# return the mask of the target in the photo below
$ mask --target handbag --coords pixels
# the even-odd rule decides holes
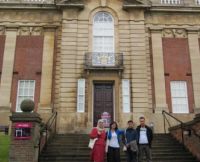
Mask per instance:
[[[130,142],[130,149],[134,152],[138,152],[138,149],[137,142],[138,141],[134,140]]]
[[[95,143],[98,138],[93,138],[95,139],[90,139],[89,142],[88,147],[91,149],[93,149]]]
[[[123,151],[126,152],[127,151],[127,147],[124,145],[123,147]]]

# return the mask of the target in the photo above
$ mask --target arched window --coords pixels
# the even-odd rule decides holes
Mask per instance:
[[[114,23],[112,15],[106,12],[99,12],[94,16],[93,23],[93,52],[99,52],[114,53]]]

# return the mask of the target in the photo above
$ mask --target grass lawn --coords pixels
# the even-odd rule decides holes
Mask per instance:
[[[5,135],[2,133],[0,133],[0,162],[8,162],[9,151],[10,137],[9,135]]]

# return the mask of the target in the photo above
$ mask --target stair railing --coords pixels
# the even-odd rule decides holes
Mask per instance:
[[[38,146],[39,145],[38,158],[39,160],[39,156],[42,150],[45,149],[46,149],[48,143],[50,139],[54,138],[53,137],[56,133],[57,117],[57,112],[54,112],[48,120],[46,124],[44,124],[43,129],[41,133],[40,139],[39,142]]]
[[[181,132],[182,136],[182,142],[184,145],[184,128],[183,127],[184,123],[180,120],[169,113],[164,110],[162,112],[164,123],[164,127],[165,135],[167,133],[166,126],[166,120],[169,126],[170,129],[172,127],[169,121],[166,116],[166,115],[172,118],[178,122],[180,123]]]
[[[191,131],[193,131],[193,133],[199,140],[200,142],[200,134],[196,132],[198,131],[194,130],[196,129],[190,128]]]

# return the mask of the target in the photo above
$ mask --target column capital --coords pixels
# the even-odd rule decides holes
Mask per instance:
[[[149,28],[152,34],[153,33],[161,33],[163,29],[162,27],[149,27]]]
[[[10,25],[6,26],[5,30],[6,28],[6,31],[16,31],[17,33],[19,26],[17,25]]]
[[[195,34],[199,32],[200,30],[200,28],[195,28],[190,27],[186,28],[186,29],[189,35],[190,34]]]
[[[5,26],[0,26],[0,35],[4,35],[5,33]]]
[[[58,27],[59,26],[51,25],[45,25],[44,27],[43,25],[44,31],[45,32],[55,32],[55,31]]]

